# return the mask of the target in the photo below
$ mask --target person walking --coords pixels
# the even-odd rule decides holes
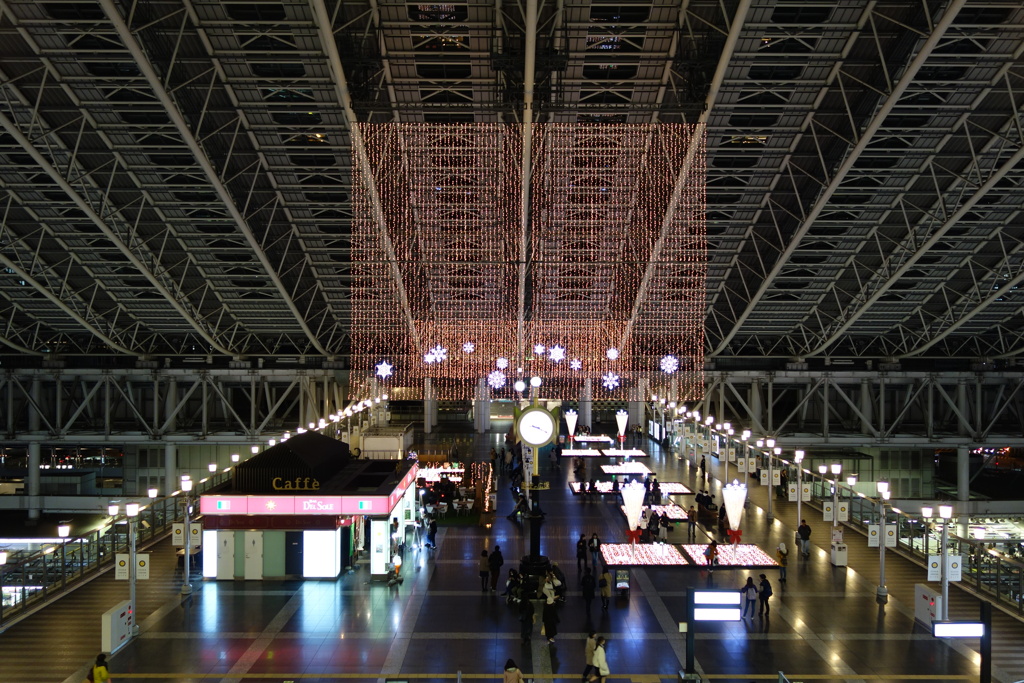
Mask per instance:
[[[768,617],[770,610],[769,599],[773,594],[772,587],[765,574],[759,574],[760,581],[759,586],[758,597],[760,602],[759,609],[759,616]]]
[[[533,600],[533,596],[529,596],[524,593],[520,601],[519,618],[521,626],[521,640],[523,645],[528,645],[532,638],[533,628],[533,624],[535,620],[535,608]]]
[[[577,573],[580,574],[584,568],[588,567],[588,546],[585,534],[581,534],[577,542],[576,547]]]
[[[687,526],[688,540],[696,540],[697,522],[697,512],[695,506],[691,505],[687,513]]]
[[[549,643],[554,643],[557,635],[559,619],[557,606],[553,598],[548,596],[543,607],[542,614],[542,623],[544,631],[543,635],[547,637]]]
[[[597,671],[591,674],[590,680],[599,683],[605,683],[606,679],[610,672],[607,662],[606,651],[606,639],[603,637],[598,637],[593,656],[593,667]]]
[[[590,631],[585,643],[585,667],[582,676],[583,683],[586,683],[594,669],[593,662],[594,652],[596,648],[598,635],[594,631]]]
[[[780,542],[777,548],[776,555],[780,568],[780,583],[786,583],[786,578],[788,559],[788,551],[784,542]]]
[[[489,585],[490,566],[487,549],[482,549],[478,565],[479,573],[481,581],[481,588],[482,592],[487,592]]]
[[[612,593],[612,578],[607,566],[606,565],[598,581],[598,586],[602,603],[602,609],[606,611],[608,610],[610,598]]]
[[[670,528],[670,521],[667,513],[660,515],[659,528],[659,539],[661,543],[668,543],[668,535]]]
[[[500,549],[500,545],[495,545],[494,551],[489,555],[488,560],[490,579],[490,589],[492,592],[496,591],[497,586],[500,576],[500,572],[504,562],[503,556]]]
[[[595,531],[588,542],[588,547],[591,553],[592,567],[593,572],[597,573],[599,565],[599,560],[601,548],[601,541],[597,533]]]
[[[591,604],[595,596],[596,581],[590,567],[585,567],[583,576],[581,579],[581,590],[584,601],[585,601],[586,613],[589,616],[591,612]]]
[[[524,676],[516,664],[513,659],[509,658],[505,664],[503,675],[503,683],[525,683]]]
[[[427,544],[429,548],[434,549],[436,548],[437,523],[435,518],[431,517],[428,525],[427,540]]]
[[[745,602],[742,617],[746,619],[748,610],[749,610],[751,620],[758,600],[759,594],[757,586],[755,585],[752,577],[748,577],[745,584],[740,590]]]
[[[107,654],[101,653],[96,656],[95,662],[89,675],[87,680],[97,683],[111,683],[111,678],[106,660]]]
[[[805,519],[802,519],[797,531],[797,535],[800,543],[802,556],[805,558],[809,557],[809,540],[811,536],[811,528],[807,523]]]
[[[705,550],[705,557],[707,561],[709,572],[713,572],[718,562],[718,545],[716,540],[712,540]]]

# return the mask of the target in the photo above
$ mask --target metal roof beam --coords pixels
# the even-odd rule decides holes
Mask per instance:
[[[207,179],[249,244],[277,291],[316,350],[325,356],[332,356],[323,346],[309,327],[293,300],[237,206],[210,160],[194,135],[190,126],[164,86],[148,56],[112,0],[99,0],[99,3],[155,95],[162,105],[177,131],[203,171]],[[231,350],[214,344],[217,349],[223,353],[235,355]]]
[[[730,330],[710,354],[717,355],[723,352],[763,298],[812,226],[819,214],[823,211],[878,131],[887,117],[898,104],[900,99],[913,82],[925,62],[940,42],[944,34],[965,4],[967,0],[953,0],[945,11],[886,99],[862,132],[856,144],[837,169],[827,186],[796,230],[783,251],[748,302]]]

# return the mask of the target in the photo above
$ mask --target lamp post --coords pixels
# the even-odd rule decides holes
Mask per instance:
[[[832,484],[833,492],[833,528],[838,527],[838,477],[841,472],[842,466],[840,463],[833,463],[831,466],[831,472],[833,476]]]
[[[798,528],[802,519],[801,514],[802,492],[802,473],[803,471],[802,464],[805,454],[803,450],[796,450],[794,453],[794,460],[797,466],[797,513],[796,518]]]
[[[773,471],[773,464],[776,442],[774,438],[768,438],[765,442],[767,449],[766,453],[768,468],[768,477],[767,481],[768,489],[767,519],[770,523],[774,520],[773,505]]]
[[[879,556],[880,576],[876,594],[879,599],[883,601],[887,601],[887,590],[885,576],[885,556],[886,524],[886,502],[890,496],[889,483],[885,481],[877,481],[876,486],[879,496],[878,500],[879,504]]]
[[[941,580],[942,602],[942,620],[948,620],[948,596],[949,586],[948,563],[948,529],[949,521],[953,515],[953,508],[949,505],[938,505],[939,515],[942,521],[941,540]]]
[[[191,544],[190,531],[190,493],[192,489],[192,482],[189,475],[183,475],[181,481],[181,488],[183,492],[184,514],[184,537],[185,542],[184,551],[184,569],[183,582],[180,592],[183,595],[188,595],[192,593],[192,587],[190,583]]]
[[[139,632],[139,627],[137,622],[138,610],[136,602],[137,560],[137,519],[139,514],[140,506],[137,502],[126,503],[126,513],[128,521],[129,551],[129,599],[132,615],[131,635],[136,636]]]
[[[729,472],[730,450],[734,441],[733,437],[735,433],[734,429],[730,427],[727,430],[727,436],[726,451],[724,460],[725,466],[723,481],[728,481],[729,477]]]
[[[61,521],[57,528],[58,537],[61,539],[61,586],[63,590],[66,586],[66,545],[67,539],[70,533],[70,524],[66,521]]]

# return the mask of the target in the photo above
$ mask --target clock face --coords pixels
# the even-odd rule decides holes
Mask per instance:
[[[518,431],[520,438],[525,444],[536,447],[547,445],[554,438],[556,426],[554,418],[546,409],[534,407],[527,410],[522,413],[518,422]]]

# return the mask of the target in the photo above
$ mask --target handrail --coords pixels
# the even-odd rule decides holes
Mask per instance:
[[[17,552],[9,555],[7,563],[0,566],[0,627],[7,628],[13,622],[71,591],[111,567],[118,552],[128,552],[127,530],[118,522],[126,517],[122,514],[83,536],[68,539],[62,543],[45,544],[40,550],[27,554]],[[171,530],[171,525],[183,518],[178,501],[180,496],[171,495],[154,499],[139,510],[139,520],[148,522],[148,526],[139,523],[137,530],[137,543],[149,546]],[[202,493],[221,485],[230,478],[230,471],[221,471],[196,483],[192,496]],[[13,576],[14,585],[8,585]]]

